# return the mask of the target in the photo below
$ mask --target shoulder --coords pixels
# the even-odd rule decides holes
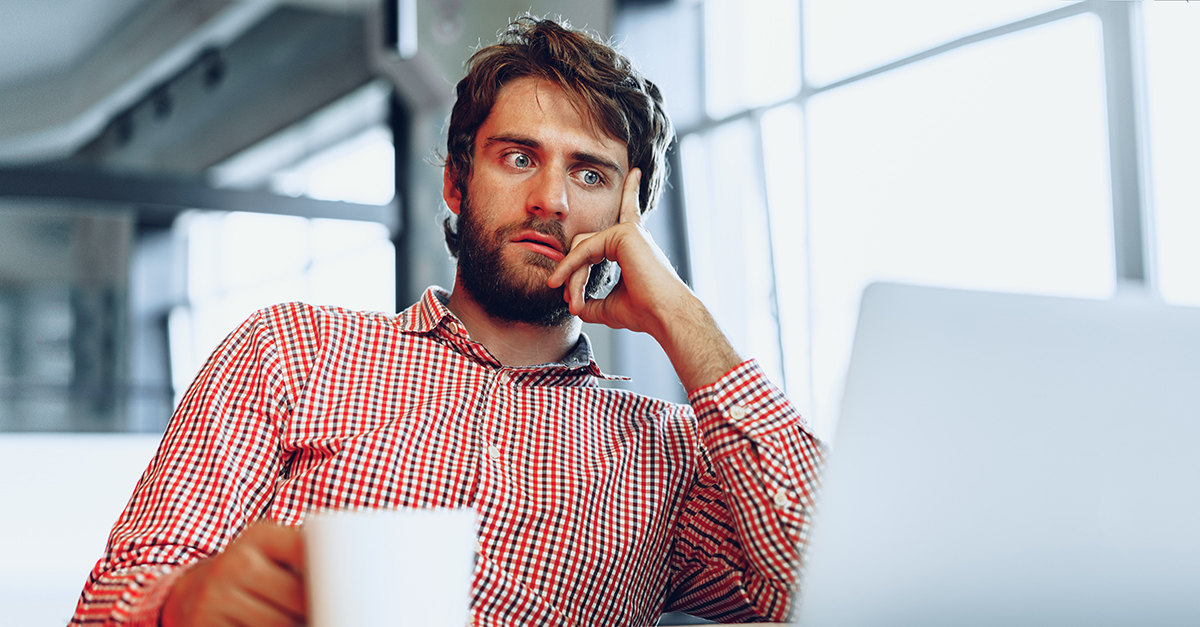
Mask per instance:
[[[286,336],[294,334],[305,334],[330,329],[367,329],[381,327],[385,328],[394,326],[395,314],[381,312],[352,310],[332,305],[315,305],[302,302],[286,302],[263,308],[253,313],[246,323],[254,325],[270,327]]]
[[[338,350],[342,347],[393,341],[396,334],[395,315],[377,311],[358,311],[330,305],[316,305],[300,302],[286,302],[259,309],[251,315],[235,333],[249,335],[252,342],[289,360],[297,359],[306,362],[329,350]]]

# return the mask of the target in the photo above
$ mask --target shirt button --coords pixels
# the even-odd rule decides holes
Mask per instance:
[[[739,420],[743,419],[746,415],[746,410],[744,406],[740,405],[735,405],[730,409],[730,413],[731,417],[735,420]]]
[[[497,377],[497,382],[502,385],[507,385],[510,379],[509,375],[506,371],[501,371]]]
[[[499,447],[495,445],[488,445],[488,456],[492,459],[499,459],[501,456],[501,451]]]
[[[783,488],[781,488],[775,493],[773,498],[775,505],[782,508],[788,506],[791,502],[787,490]]]

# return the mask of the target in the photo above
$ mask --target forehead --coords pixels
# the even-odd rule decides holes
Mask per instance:
[[[498,135],[518,135],[539,141],[553,140],[557,143],[572,144],[575,149],[587,148],[591,151],[601,150],[620,161],[623,167],[627,164],[626,143],[607,134],[581,102],[556,84],[541,78],[523,77],[509,82],[500,89],[490,112],[476,135],[477,146]]]

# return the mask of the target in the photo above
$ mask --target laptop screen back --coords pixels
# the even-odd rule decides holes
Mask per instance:
[[[1196,625],[1200,617],[1200,310],[1165,306],[1136,296],[1094,301],[877,284],[865,291],[837,432],[804,573],[799,624],[809,627],[840,625]]]

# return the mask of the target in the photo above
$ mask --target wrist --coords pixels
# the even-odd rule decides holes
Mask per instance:
[[[187,610],[187,599],[189,591],[198,576],[202,576],[204,570],[209,567],[210,558],[205,558],[181,568],[174,575],[171,581],[165,582],[166,586],[159,610],[157,623],[159,627],[177,627],[186,624]]]
[[[671,361],[681,382],[688,393],[717,381],[726,373],[735,368],[743,361],[702,302],[689,291],[686,299],[674,308],[673,312],[659,318],[661,325],[655,338]]]

